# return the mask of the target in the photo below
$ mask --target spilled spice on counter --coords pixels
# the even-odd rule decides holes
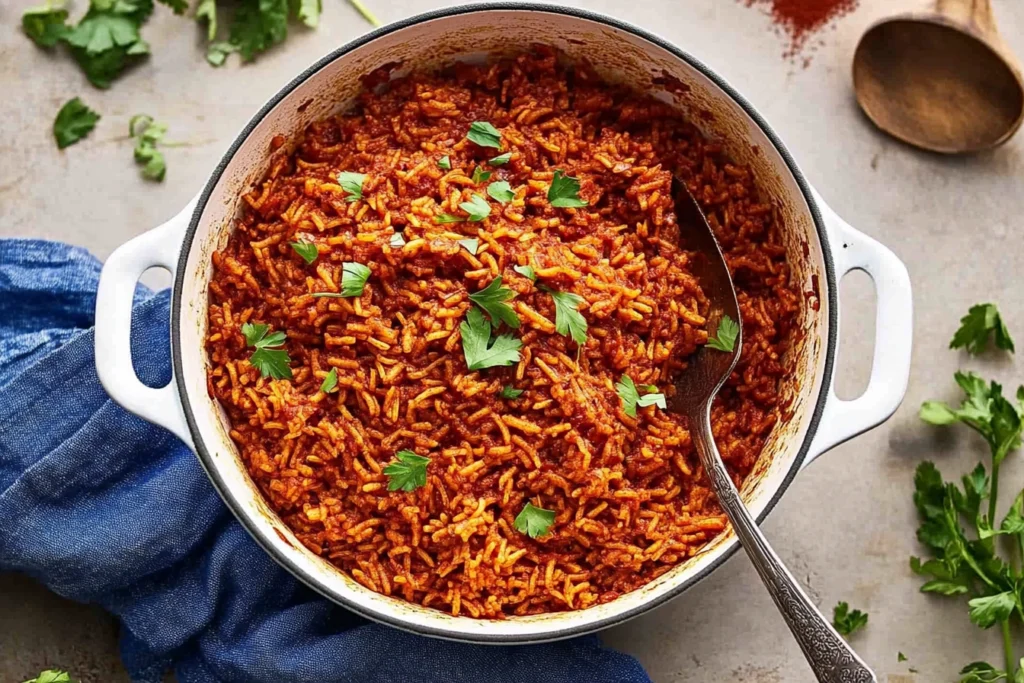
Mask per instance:
[[[836,19],[854,10],[859,5],[859,0],[743,0],[748,7],[758,6],[766,8],[776,27],[789,38],[789,42],[783,54],[784,58],[793,59],[807,49],[809,38]],[[805,58],[804,66],[808,65]]]

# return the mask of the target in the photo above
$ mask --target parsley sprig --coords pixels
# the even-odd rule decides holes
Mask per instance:
[[[427,466],[430,462],[430,458],[418,455],[411,450],[401,450],[395,454],[395,461],[384,468],[383,472],[388,478],[388,491],[398,490],[411,491],[426,485],[427,477]]]
[[[950,349],[965,348],[969,354],[978,355],[987,348],[991,336],[997,349],[1015,352],[1014,342],[995,304],[989,303],[973,305],[961,320],[961,324],[950,343]]]
[[[868,614],[857,609],[851,610],[847,602],[841,601],[834,607],[832,624],[838,633],[844,636],[849,636],[866,626],[868,622]]]
[[[555,170],[547,196],[550,204],[554,207],[561,208],[580,208],[587,207],[588,203],[579,197],[580,183],[578,179],[568,176],[562,170]]]
[[[75,97],[64,104],[57,114],[53,126],[53,133],[59,149],[63,149],[77,142],[88,135],[94,128],[101,116],[85,105],[79,98]]]
[[[24,683],[71,683],[70,675],[66,672],[57,670],[44,670],[36,678],[25,681]]]
[[[955,380],[965,396],[958,408],[936,400],[923,403],[919,415],[926,423],[943,426],[961,423],[978,433],[990,447],[989,472],[981,462],[958,482],[947,482],[932,462],[922,462],[916,470],[913,500],[921,521],[916,538],[928,550],[925,558],[911,557],[910,568],[926,579],[920,591],[948,597],[967,596],[968,617],[974,624],[986,629],[998,624],[1003,635],[1005,668],[999,669],[986,662],[973,662],[962,669],[960,681],[974,683],[985,681],[1024,681],[1024,660],[1016,659],[1010,634],[1012,621],[1024,620],[1024,489],[1018,493],[1007,515],[997,524],[996,519],[1000,466],[1009,454],[1021,446],[1024,386],[1018,388],[1014,399],[1004,396],[1001,385],[970,372],[956,372]],[[1005,325],[984,304],[971,308],[951,346],[979,350],[985,346],[991,330],[1009,340]],[[1007,539],[1014,560],[1004,561],[996,540],[1000,535]],[[999,347],[1012,351],[1012,344]]]
[[[476,370],[500,366],[508,366],[519,362],[522,342],[509,334],[501,334],[491,341],[492,325],[478,308],[474,307],[467,312],[465,321],[460,324],[460,331],[466,363],[469,370]]]
[[[285,332],[279,331],[268,334],[269,326],[265,324],[248,322],[242,325],[241,331],[245,339],[247,347],[256,347],[249,360],[252,366],[256,368],[264,378],[270,377],[274,379],[292,379],[292,374],[289,364],[291,360],[286,350],[282,348],[286,338]]]
[[[509,288],[503,286],[502,276],[498,275],[483,289],[469,295],[470,300],[486,312],[495,326],[502,322],[514,329],[520,328],[520,319],[514,310],[505,302],[514,298],[515,292]]]
[[[501,134],[493,125],[488,122],[478,122],[472,123],[466,136],[467,139],[476,144],[485,147],[501,148]]]
[[[718,325],[716,332],[714,336],[709,337],[707,344],[707,348],[727,352],[732,352],[735,348],[735,343],[739,333],[740,328],[737,322],[727,315],[723,315]]]
[[[163,138],[167,131],[166,124],[155,122],[149,115],[139,114],[131,118],[129,124],[129,133],[135,140],[134,156],[136,163],[142,166],[141,172],[144,178],[159,182],[164,179],[166,172],[166,162],[162,152],[157,149],[157,145]]]
[[[646,393],[641,395],[633,380],[627,375],[623,375],[619,382],[615,384],[617,393],[622,401],[624,412],[631,417],[636,417],[637,408],[654,405],[664,410],[667,404],[664,394],[657,391],[657,387],[653,385],[646,385],[642,387]]]
[[[578,309],[583,300],[581,296],[568,292],[561,292],[541,284],[539,288],[552,296],[555,306],[556,318],[555,322],[556,332],[564,336],[569,336],[581,347],[586,342],[588,325],[585,318]]]
[[[514,525],[516,529],[532,538],[537,538],[546,535],[549,531],[555,520],[555,512],[538,507],[528,501],[514,521]]]

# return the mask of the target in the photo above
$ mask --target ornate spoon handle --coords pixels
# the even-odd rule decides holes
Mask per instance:
[[[713,439],[710,422],[709,406],[705,405],[690,421],[693,431],[692,437],[704,467],[708,474],[720,504],[727,514],[742,545],[800,646],[818,681],[822,683],[878,683],[875,675],[817,609],[770,546],[742,501],[736,488],[727,472]]]

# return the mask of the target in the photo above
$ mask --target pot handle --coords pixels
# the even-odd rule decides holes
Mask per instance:
[[[905,265],[892,251],[874,239],[853,228],[842,219],[814,192],[815,199],[823,215],[835,261],[837,282],[852,270],[861,270],[872,278],[876,291],[877,305],[874,355],[869,383],[863,394],[852,400],[839,399],[834,390],[835,368],[828,379],[828,396],[818,429],[802,467],[806,467],[824,452],[876,426],[890,417],[901,403],[907,388],[911,364],[913,328],[913,306],[911,282]]]
[[[162,225],[132,239],[115,250],[104,263],[100,277],[96,302],[95,351],[97,372],[101,383],[112,399],[127,410],[146,420],[170,430],[193,449],[193,442],[181,406],[175,380],[160,388],[147,387],[138,378],[132,364],[131,343],[132,307],[136,285],[142,274],[149,268],[160,267],[174,273],[185,233],[196,204],[194,199],[177,215]]]

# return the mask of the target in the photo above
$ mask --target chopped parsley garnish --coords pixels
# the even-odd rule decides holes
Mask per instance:
[[[848,603],[844,601],[840,601],[834,608],[832,624],[838,633],[844,636],[848,636],[868,625],[868,614],[856,609],[850,610]]]
[[[343,262],[342,286],[341,297],[360,297],[363,293],[364,287],[367,280],[371,273],[370,269],[363,264],[351,262]]]
[[[556,169],[547,195],[549,202],[553,207],[564,208],[580,208],[588,206],[587,202],[579,198],[580,183],[578,179],[565,175],[563,171]]]
[[[570,336],[577,344],[582,346],[586,342],[587,322],[583,315],[578,311],[579,305],[583,302],[583,298],[573,293],[557,291],[542,285],[541,289],[551,294],[554,301],[556,314],[555,326],[558,333],[564,336]]]
[[[68,12],[62,2],[47,2],[47,4],[25,10],[22,16],[22,28],[25,34],[41,47],[48,48],[53,47],[67,35],[68,29],[66,23]]]
[[[24,682],[26,683],[71,683],[70,675],[67,672],[55,670],[47,670],[42,672],[35,678]]]
[[[210,43],[207,48],[206,58],[208,63],[214,67],[218,67],[223,65],[229,55],[238,51],[237,47],[231,43],[226,41],[216,41]],[[198,9],[196,15],[198,19],[198,15]]]
[[[470,201],[460,203],[460,208],[469,214],[469,220],[475,222],[482,221],[490,215],[491,211],[490,205],[487,202],[481,195],[474,193],[471,197]]]
[[[392,249],[401,249],[406,243],[403,233],[399,232],[394,232],[389,241],[389,244]]]
[[[444,213],[437,215],[434,219],[436,223],[440,224],[444,224],[464,222],[465,219],[451,214]]]
[[[631,417],[636,417],[637,407],[645,407],[654,405],[662,409],[666,409],[666,400],[663,393],[647,393],[641,396],[633,380],[627,375],[623,375],[619,382],[615,384],[617,393],[622,401],[624,412]],[[644,389],[649,392],[658,388],[647,384]]]
[[[511,152],[508,152],[492,158],[487,162],[494,166],[498,166],[503,165],[509,162],[511,157]]]
[[[332,393],[337,386],[338,382],[337,369],[332,367],[331,369],[321,384],[320,391],[326,394]]]
[[[63,149],[77,142],[88,135],[93,129],[101,117],[94,111],[88,108],[79,98],[75,97],[64,104],[57,114],[53,126],[53,131],[58,147]]]
[[[907,661],[907,657],[901,652],[898,652],[898,662],[903,662]]]
[[[516,389],[511,385],[507,385],[502,388],[500,393],[500,397],[506,399],[511,399],[513,400],[519,398],[524,392],[524,390]]]
[[[732,352],[735,348],[735,344],[739,331],[739,325],[727,315],[723,315],[718,325],[715,336],[709,338],[707,344],[708,348],[726,352]]]
[[[473,122],[470,127],[466,137],[472,142],[484,147],[489,147],[500,148],[501,136],[500,132],[491,124],[487,122]]]
[[[474,169],[471,179],[474,184],[478,184],[487,180],[491,177],[492,173],[491,171],[485,171],[482,167],[478,166]]]
[[[459,244],[464,248],[471,254],[475,256],[479,248],[479,238],[469,238],[465,239],[458,240],[458,244]]]
[[[167,130],[166,124],[154,122],[151,116],[139,114],[131,118],[129,124],[130,135],[135,139],[134,158],[137,164],[142,165],[142,176],[148,180],[160,182],[164,179],[166,172],[166,163],[162,152],[157,149],[157,144],[161,141]]]
[[[978,355],[987,348],[991,335],[997,349],[1015,352],[1014,343],[996,305],[991,303],[973,305],[961,320],[961,324],[950,343],[951,349],[965,348],[969,354]]]
[[[352,203],[363,198],[362,187],[367,175],[348,171],[339,173],[338,178],[339,184],[347,194],[344,201]]]
[[[468,310],[465,321],[460,324],[460,330],[466,364],[471,371],[492,367],[512,365],[520,360],[521,341],[509,334],[498,335],[491,343],[491,324],[477,307],[473,307]]]
[[[298,241],[290,243],[290,244],[296,253],[304,260],[307,265],[312,264],[317,258],[319,253],[316,245],[312,243],[303,241]]]
[[[529,501],[515,519],[514,524],[516,529],[532,538],[536,538],[546,535],[549,531],[555,519],[555,512],[551,510],[547,510],[533,505]]]
[[[508,181],[497,181],[488,185],[487,190],[488,195],[502,204],[510,202],[515,196]]]
[[[388,478],[388,491],[400,490],[409,492],[425,486],[427,479],[427,467],[431,458],[420,456],[409,450],[401,450],[395,455],[396,460],[384,468],[383,472]]]
[[[536,281],[536,275],[535,271],[533,267],[528,265],[524,266],[515,265],[513,269],[516,272],[532,281]]]
[[[292,379],[292,373],[289,364],[291,360],[286,350],[282,349],[287,335],[282,330],[269,334],[269,326],[265,324],[255,324],[247,322],[240,327],[247,346],[256,348],[249,360],[250,364],[257,369],[264,378],[270,377],[274,379]]]
[[[444,155],[437,163],[438,167],[444,170],[451,170],[452,167],[450,157],[449,155]]]
[[[514,298],[515,292],[509,288],[503,287],[502,277],[499,275],[492,280],[486,288],[469,295],[470,300],[486,312],[495,326],[502,322],[514,329],[520,328],[520,321],[514,310],[505,302]]]

